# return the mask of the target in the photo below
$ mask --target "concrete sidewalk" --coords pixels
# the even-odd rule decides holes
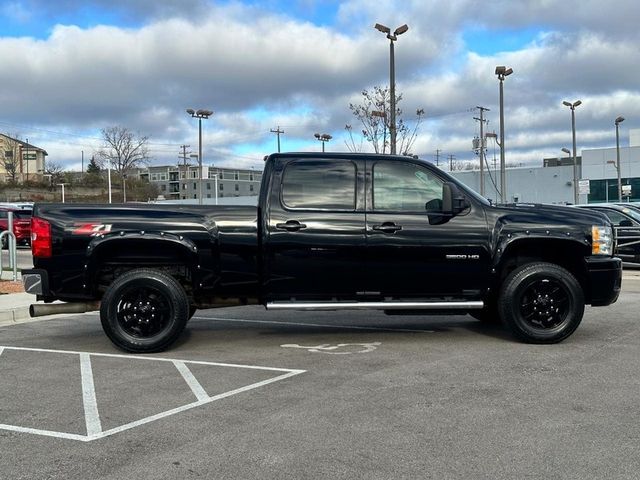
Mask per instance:
[[[4,294],[0,295],[0,327],[21,323],[31,322],[49,319],[58,315],[51,315],[34,318],[31,318],[29,312],[29,306],[35,303],[44,304],[44,302],[36,302],[36,296],[34,295],[22,292],[18,293]],[[65,314],[68,315],[77,315],[75,314]],[[53,302],[57,304],[62,302]]]
[[[29,307],[32,303],[36,303],[36,299],[35,295],[24,293],[0,294],[0,326],[9,325],[15,323],[19,323],[31,320],[29,313]]]

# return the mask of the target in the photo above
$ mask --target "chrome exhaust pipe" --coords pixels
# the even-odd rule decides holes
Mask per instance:
[[[72,303],[63,303],[41,304],[31,304],[29,308],[30,317],[34,318],[49,315],[83,313],[98,310],[100,307],[100,302],[77,302]]]

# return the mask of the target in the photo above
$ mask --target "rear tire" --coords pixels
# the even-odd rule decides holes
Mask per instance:
[[[129,352],[138,353],[150,353],[164,350],[176,341],[184,329],[189,315],[189,300],[181,284],[171,276],[156,270],[142,268],[129,271],[116,279],[109,287],[102,298],[100,314],[103,329],[108,337],[117,347]]]
[[[497,307],[501,318],[506,327],[519,339],[527,343],[548,344],[561,342],[572,334],[580,324],[583,316],[585,303],[583,291],[577,279],[567,270],[557,265],[543,262],[537,262],[524,265],[509,274],[502,285]]]

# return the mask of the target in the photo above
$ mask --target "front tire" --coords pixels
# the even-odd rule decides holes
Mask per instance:
[[[577,279],[567,270],[557,265],[544,262],[537,262],[524,265],[509,274],[502,285],[498,303],[498,311],[503,322],[516,338],[528,343],[548,344],[561,342],[572,334],[580,324],[583,316],[585,303],[583,291]]]
[[[109,287],[102,298],[100,314],[103,329],[111,341],[118,347],[126,351],[136,353],[150,353],[164,350],[176,341],[184,329],[189,315],[189,300],[181,284],[174,278],[160,271],[149,269],[134,269],[117,278]]]

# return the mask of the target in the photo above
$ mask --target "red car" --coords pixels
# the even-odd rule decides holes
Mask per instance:
[[[31,238],[31,222],[32,210],[0,206],[0,232],[6,231],[8,228],[8,213],[13,211],[13,230],[18,244],[30,244]],[[8,239],[6,235],[2,239],[2,248],[6,248]]]

